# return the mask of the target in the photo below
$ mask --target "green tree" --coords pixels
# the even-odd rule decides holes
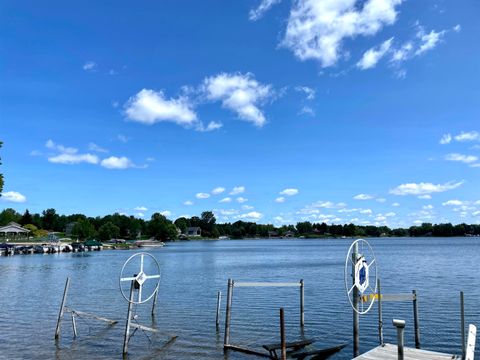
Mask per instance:
[[[213,237],[213,234],[216,227],[215,225],[216,221],[216,219],[213,212],[211,211],[203,211],[201,215],[201,222],[200,226],[202,230],[202,235],[206,237]]]
[[[111,222],[109,221],[99,227],[98,234],[99,239],[105,241],[105,240],[109,240],[113,238],[118,238],[120,234],[120,228]]]
[[[178,228],[179,228],[182,233],[186,233],[186,230],[189,226],[189,222],[187,218],[183,217],[176,219],[174,223],[177,227]]]
[[[52,208],[45,210],[42,213],[42,221],[43,229],[48,230],[57,230],[57,225],[59,216],[56,214],[56,210]]]
[[[20,224],[23,225],[32,224],[33,220],[32,216],[27,209],[22,216],[20,220]]]
[[[0,226],[2,226],[6,225],[11,222],[15,222],[17,223],[21,220],[21,215],[13,209],[11,208],[7,208],[0,212]]]
[[[95,230],[94,226],[90,223],[88,219],[81,219],[74,225],[72,230],[72,234],[78,237],[78,239],[83,240],[93,238],[95,235]]]
[[[169,220],[164,216],[158,213],[154,213],[151,218],[148,224],[147,230],[149,235],[155,239],[164,241],[169,240],[175,240],[177,236],[177,230],[175,225]]]

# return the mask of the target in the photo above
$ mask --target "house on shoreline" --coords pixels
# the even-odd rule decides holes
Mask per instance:
[[[29,236],[30,230],[28,230],[24,228],[20,225],[14,222],[9,222],[6,226],[0,227],[0,239],[3,239],[3,242],[7,242],[10,240],[24,240],[29,238]]]

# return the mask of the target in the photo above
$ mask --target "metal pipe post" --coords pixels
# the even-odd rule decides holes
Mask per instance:
[[[280,308],[280,325],[281,345],[281,360],[286,360],[286,343],[285,328],[284,313],[284,309],[282,308]]]
[[[404,334],[405,322],[406,321],[402,320],[393,319],[393,324],[397,329],[397,336],[398,356],[398,360],[404,360]]]
[[[151,316],[153,317],[155,316],[156,302],[157,304],[158,290],[159,290],[157,286],[157,289],[155,291],[155,295],[153,296],[153,300],[151,312]]]
[[[419,322],[418,303],[416,290],[412,290],[413,298],[414,325],[415,341],[415,347],[420,350],[420,333]]]
[[[69,287],[70,279],[71,278],[67,277],[65,285],[64,291],[57,321],[56,329],[55,334],[55,339],[58,339],[60,334],[61,323],[62,317],[63,319],[64,309],[65,305]]]
[[[226,308],[225,330],[224,341],[224,347],[228,345],[229,345],[230,335],[230,329],[231,311],[232,301],[233,291],[233,287],[234,283],[232,279],[228,279],[227,299]]]
[[[462,290],[460,293],[460,305],[461,325],[461,331],[462,351],[462,360],[465,360],[466,354],[466,348],[465,329],[465,323],[464,304],[464,294]]]
[[[73,330],[74,338],[78,337],[77,336],[77,331],[75,319],[75,314],[72,310],[71,317]]]
[[[383,328],[382,304],[381,291],[381,282],[379,277],[377,280],[377,284],[378,304],[378,321],[379,341],[380,345],[382,346],[384,345]]]
[[[131,314],[133,305],[134,297],[134,281],[132,281],[131,284],[130,294],[127,314],[127,318],[125,332],[124,336],[123,353],[124,357],[128,352],[128,345],[130,334],[131,318]]]
[[[304,281],[302,278],[300,281],[300,326],[303,327],[304,327]]]
[[[352,292],[354,310],[353,313],[353,353],[354,357],[359,357],[359,322],[358,303],[359,299],[358,294],[358,290],[355,286]],[[355,243],[352,254],[352,284],[356,283],[355,282],[355,265],[357,260],[358,254],[358,243]]]
[[[216,316],[216,326],[217,330],[218,330],[220,323],[220,316],[221,298],[221,291],[218,291],[217,294],[217,299]]]

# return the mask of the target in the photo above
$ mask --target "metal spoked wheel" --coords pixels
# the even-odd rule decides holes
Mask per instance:
[[[358,239],[352,243],[348,251],[345,259],[344,276],[346,294],[352,309],[359,314],[366,314],[371,308],[376,299],[377,293],[377,264],[373,250],[370,244],[365,239]],[[355,302],[360,305],[355,306],[353,296],[356,292],[359,295]]]
[[[154,256],[145,252],[140,252],[129,257],[124,264],[121,271],[119,279],[119,285],[122,295],[126,301],[136,304],[144,303],[151,299],[155,294],[159,287],[160,279],[160,267]],[[139,292],[132,302],[127,295],[126,295],[129,291],[133,281],[134,288]],[[146,293],[149,296],[145,296]]]

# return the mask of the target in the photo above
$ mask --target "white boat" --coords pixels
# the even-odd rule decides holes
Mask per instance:
[[[164,242],[155,240],[140,240],[135,242],[135,245],[139,247],[162,247],[166,244]]]

